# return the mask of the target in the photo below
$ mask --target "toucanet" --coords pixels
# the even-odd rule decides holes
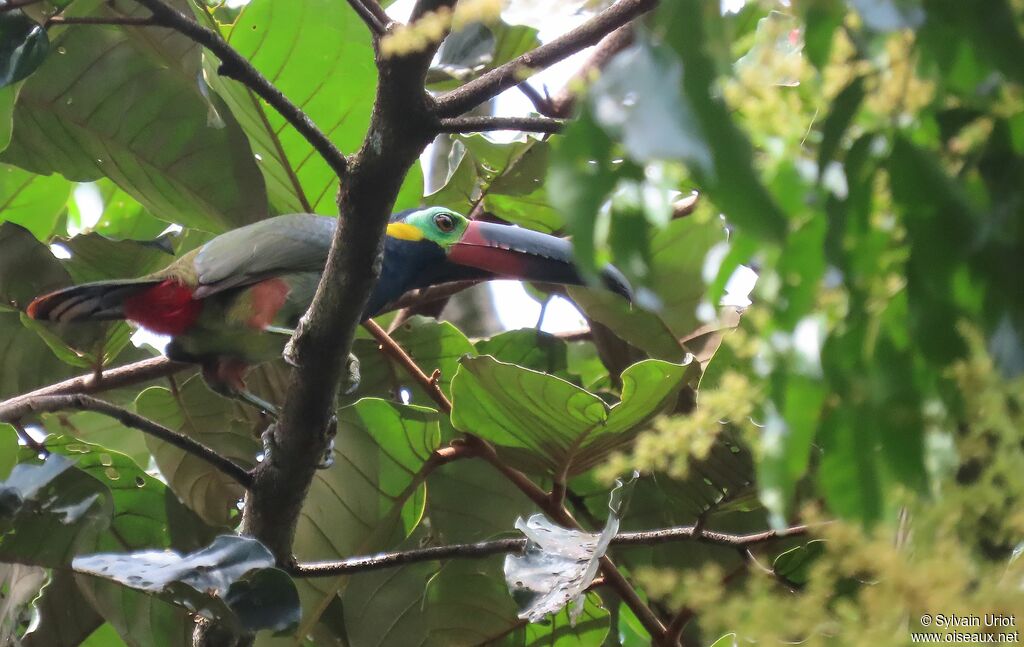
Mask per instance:
[[[166,351],[170,359],[200,364],[205,381],[217,393],[241,399],[271,412],[274,408],[247,391],[244,380],[248,367],[280,356],[287,336],[310,304],[327,259],[337,219],[309,214],[295,214],[273,217],[221,234],[159,271],[141,278],[95,282],[69,287],[35,298],[26,311],[34,319],[61,322],[127,319],[148,330],[172,337]],[[572,245],[566,240],[515,226],[473,221],[447,208],[435,207],[396,213],[387,226],[381,274],[363,313],[364,319],[374,316],[409,290],[460,280],[506,278],[561,284],[584,283],[572,260]],[[601,274],[605,287],[628,297],[629,285],[616,269],[608,265]]]

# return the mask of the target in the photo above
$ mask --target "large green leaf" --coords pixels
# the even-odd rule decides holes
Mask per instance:
[[[272,0],[256,0],[246,5],[226,36],[229,43],[311,118],[343,152],[354,152],[359,146],[368,126],[376,84],[374,54],[365,25],[350,7],[332,0],[295,0],[285,6]],[[216,63],[211,60],[208,70],[211,82],[224,98],[250,138],[266,181],[272,205],[279,212],[316,212],[334,215],[337,177],[306,140],[277,113],[243,85],[215,76]]]
[[[72,189],[72,183],[57,175],[47,176],[31,173],[10,165],[0,164],[0,221],[14,222],[23,226],[39,239],[45,241],[52,232],[59,217],[65,209]]]
[[[519,628],[515,605],[507,592],[501,572],[501,555],[482,560],[420,563],[396,569],[367,573],[352,578],[342,595],[345,611],[345,625],[352,644],[408,645],[424,643],[430,645],[479,644],[489,637],[495,640]],[[442,466],[429,475],[427,513],[432,536],[428,537],[421,530],[410,538],[439,543],[480,541],[511,530],[516,518],[534,510],[532,502],[488,465],[481,462],[460,460]],[[381,613],[395,621],[380,623]],[[418,544],[408,541],[402,547],[410,548]]]
[[[107,176],[159,217],[210,231],[223,231],[267,216],[266,191],[245,135],[221,100],[209,93],[199,75],[199,48],[183,35],[133,27],[72,26],[54,29],[53,45],[56,51],[22,87],[15,107],[13,139],[1,159],[38,174],[57,173],[80,182]],[[122,0],[112,3],[78,0],[65,11],[70,15],[148,15],[148,11],[136,3]]]
[[[194,376],[173,391],[162,387],[152,387],[140,393],[135,403],[139,414],[195,439],[245,467],[253,465],[260,447],[258,435],[263,429],[254,429],[250,411],[243,410],[241,405],[215,394],[207,388],[199,377]],[[209,524],[217,526],[232,525],[237,522],[238,502],[244,494],[243,487],[198,457],[148,436],[146,442],[161,473],[181,500]]]
[[[297,527],[294,550],[304,560],[336,559],[387,549],[414,530],[423,515],[425,494],[423,466],[440,441],[437,413],[433,410],[395,404],[380,399],[366,398],[338,411],[338,434],[335,440],[334,464],[330,469],[318,471],[303,506]],[[299,636],[308,631],[334,598],[343,581],[334,578],[304,581],[299,585],[306,612]]]
[[[514,463],[561,477],[578,474],[599,463],[608,453],[630,441],[645,423],[674,401],[687,373],[687,366],[650,359],[632,366],[622,373],[623,389],[621,402],[611,407],[597,396],[558,378],[497,361],[488,356],[464,359],[453,383],[453,404],[452,421],[456,429],[483,437],[503,449]]]

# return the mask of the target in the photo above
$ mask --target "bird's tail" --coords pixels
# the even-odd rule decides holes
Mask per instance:
[[[37,297],[29,305],[27,309],[28,316],[34,319],[61,323],[94,320],[113,320],[125,318],[124,307],[124,300],[161,283],[162,279],[137,279],[102,281],[72,286]]]

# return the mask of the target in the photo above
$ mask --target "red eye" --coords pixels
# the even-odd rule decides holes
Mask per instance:
[[[444,233],[449,233],[455,229],[455,222],[451,215],[446,213],[440,213],[434,216],[433,221],[439,230]]]

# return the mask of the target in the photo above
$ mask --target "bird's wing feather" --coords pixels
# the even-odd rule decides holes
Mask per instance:
[[[194,258],[198,286],[194,293],[194,298],[202,298],[224,290],[257,282],[273,276],[298,272],[321,272],[325,265],[336,225],[336,219],[312,214],[289,214],[268,219],[230,231],[215,238],[202,247]]]

